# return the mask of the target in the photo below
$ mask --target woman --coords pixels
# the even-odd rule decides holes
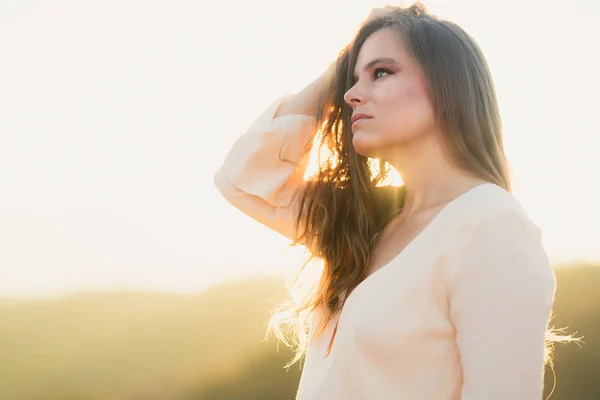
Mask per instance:
[[[263,224],[306,246],[312,255],[323,262],[323,270],[313,292],[294,310],[298,318],[310,316],[310,331],[298,330],[300,342],[296,360],[307,353],[297,399],[526,400],[542,398],[546,330],[554,299],[555,278],[542,244],[540,231],[510,192],[509,172],[502,142],[501,123],[493,84],[485,59],[475,41],[456,25],[429,15],[419,3],[410,7],[375,9],[329,70],[299,93],[283,97],[272,104],[234,145],[214,180],[227,201]],[[308,182],[304,178],[310,148],[318,131],[332,156]],[[382,186],[389,164],[400,172],[404,185],[398,188]]]

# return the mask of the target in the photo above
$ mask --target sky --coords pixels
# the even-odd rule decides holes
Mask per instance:
[[[284,94],[296,92],[320,74],[350,39],[371,8],[381,6],[386,2],[326,0],[194,1],[106,1],[100,2],[4,0],[0,20],[0,247],[0,296],[48,296],[85,291],[127,288],[193,292],[226,280],[273,273],[302,262],[302,249],[287,249],[288,241],[231,207],[213,186],[213,176],[233,142],[271,102]],[[600,187],[600,132],[597,109],[600,91],[598,46],[600,7],[597,1],[423,1],[429,11],[462,26],[481,46],[494,77],[503,121],[506,151],[515,175],[515,194],[542,232],[544,245],[553,264],[600,259]]]

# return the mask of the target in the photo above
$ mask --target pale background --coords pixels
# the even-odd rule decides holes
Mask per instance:
[[[331,62],[372,7],[386,4],[379,1],[305,0],[221,1],[3,1],[0,7],[0,295],[33,296],[122,288],[196,291],[227,279],[274,272],[301,261],[300,249],[286,250],[287,240],[252,221],[224,201],[213,186],[212,177],[233,142],[270,102],[283,94],[301,89]],[[516,175],[515,193],[539,228],[553,264],[600,260],[600,195],[599,60],[598,55],[600,3],[593,1],[457,1],[424,1],[430,11],[458,23],[476,38],[486,55],[496,83],[505,130],[505,144]]]

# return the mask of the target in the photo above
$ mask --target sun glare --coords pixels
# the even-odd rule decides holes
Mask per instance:
[[[312,148],[309,155],[309,163],[304,175],[304,180],[308,180],[318,172],[319,166],[324,164],[331,158],[332,163],[336,163],[336,158],[326,146],[320,146],[322,136],[320,130],[315,137]],[[401,176],[397,170],[391,166],[389,166],[389,171],[385,180],[384,180],[376,186],[385,186],[389,185],[396,186],[401,186],[403,183]],[[375,175],[379,172],[379,159],[375,158],[370,158],[369,163],[372,174]]]

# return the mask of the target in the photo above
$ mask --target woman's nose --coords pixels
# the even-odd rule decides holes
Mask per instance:
[[[362,94],[361,96],[356,89],[356,85],[352,87],[344,94],[344,101],[351,107],[355,105],[360,104],[364,101],[363,100]]]

